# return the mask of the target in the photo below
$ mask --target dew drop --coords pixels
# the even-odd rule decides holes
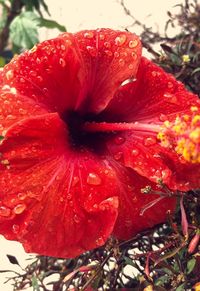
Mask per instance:
[[[87,183],[91,185],[100,185],[101,183],[101,179],[97,174],[93,173],[89,173],[88,177],[87,178]]]
[[[94,35],[93,32],[88,32],[90,31],[84,33],[84,37],[88,39],[92,39]]]
[[[159,119],[159,120],[163,122],[167,120],[167,116],[164,114],[160,114]]]
[[[18,193],[18,195],[17,195],[19,199],[19,200],[23,200],[28,196],[24,193]]]
[[[119,59],[119,64],[120,66],[124,66],[125,64],[125,63],[124,59]]]
[[[135,67],[134,66],[133,64],[129,64],[128,68],[131,70]]]
[[[170,89],[174,87],[172,86],[174,86],[172,82],[168,82],[167,85],[169,89],[170,87]]]
[[[135,60],[137,59],[137,54],[134,52],[132,52],[131,55],[134,61]]]
[[[62,43],[61,48],[61,50],[65,51],[65,49],[66,49],[64,45]]]
[[[97,54],[96,48],[95,48],[91,46],[87,46],[86,48],[89,53],[92,57],[95,57]]]
[[[105,50],[105,54],[110,57],[114,54],[109,50]]]
[[[15,214],[19,214],[23,213],[26,208],[26,206],[23,202],[22,204],[19,204],[15,206],[14,210],[13,210]]]
[[[151,73],[153,77],[156,77],[157,76],[157,72],[156,71],[152,71]]]
[[[44,79],[40,76],[37,76],[37,80],[40,82],[44,81],[42,80]]]
[[[123,154],[123,152],[119,152],[115,154],[114,157],[115,160],[120,160],[122,158]]]
[[[22,76],[19,80],[20,83],[25,83],[25,80]]]
[[[133,149],[131,153],[132,155],[136,157],[137,155],[138,157],[139,153],[138,149]]]
[[[99,237],[96,241],[96,245],[98,246],[102,246],[105,242],[103,238],[101,237]]]
[[[117,136],[115,139],[115,143],[118,145],[120,145],[124,143],[125,142],[125,138],[120,136]]]
[[[105,35],[104,34],[100,34],[99,37],[100,40],[104,40],[105,39]]]
[[[104,42],[104,46],[107,48],[111,48],[111,46],[110,42]]]
[[[71,40],[68,39],[65,41],[67,46],[71,46],[72,44]]]
[[[63,67],[67,66],[66,65],[66,63],[64,59],[62,58],[59,59],[59,64]]]
[[[178,101],[176,96],[172,94],[168,93],[166,93],[163,95],[166,99],[166,101],[172,104],[177,104],[177,100]]]
[[[13,233],[17,234],[19,231],[19,225],[15,224],[13,224],[12,229]]]
[[[119,52],[114,52],[114,57],[116,57],[116,58],[120,56]]]
[[[122,46],[126,41],[126,35],[123,34],[118,36],[115,38],[115,44],[118,46]]]
[[[12,70],[10,70],[6,72],[6,78],[9,80],[13,78],[13,74],[14,75]]]
[[[68,193],[67,195],[67,199],[70,200],[72,199],[72,197],[71,193]]]
[[[157,141],[155,137],[148,137],[144,139],[144,145],[147,146],[155,145]]]
[[[129,47],[131,48],[135,48],[138,44],[138,41],[136,40],[131,40],[129,43]]]
[[[19,113],[23,115],[27,114],[27,110],[23,109],[24,108],[19,108]]]
[[[76,213],[73,218],[75,222],[76,223],[80,223],[80,218]]]
[[[13,115],[7,115],[6,120],[15,120],[17,117]]]
[[[41,63],[41,61],[37,56],[36,61],[36,63],[39,64]]]
[[[77,185],[79,181],[79,177],[78,176],[74,176],[73,179],[72,186],[73,186]]]
[[[0,206],[0,216],[7,217],[9,217],[11,213],[11,211],[8,207],[2,206]]]

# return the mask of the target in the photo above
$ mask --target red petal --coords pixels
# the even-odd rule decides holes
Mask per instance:
[[[31,116],[39,115],[44,114],[48,112],[48,109],[43,106],[44,105],[37,103],[36,105],[35,101],[25,96],[21,95],[17,93],[16,89],[11,87],[7,85],[4,85],[2,89],[0,91],[0,135],[4,134],[5,132],[4,131],[15,123],[21,120]]]
[[[141,60],[137,75],[135,80],[121,87],[116,93],[116,94],[107,107],[104,113],[107,121],[109,117],[112,121],[116,120],[132,122],[135,121],[142,121],[147,120],[148,122],[159,123],[164,121],[167,119],[172,120],[179,114],[185,114],[186,112],[190,112],[190,107],[194,105],[200,104],[198,97],[187,90],[186,89],[183,84],[176,80],[172,75],[167,73],[161,68],[149,60],[143,57]]]
[[[116,170],[116,174],[118,179],[119,193],[119,212],[118,216],[113,233],[117,238],[122,239],[129,239],[139,232],[152,227],[162,222],[166,221],[167,212],[168,210],[174,212],[176,203],[176,198],[172,197],[173,198],[166,197],[161,200],[153,205],[156,200],[161,198],[160,196],[155,194],[145,194],[141,193],[141,189],[145,188],[146,186],[150,186],[154,190],[160,191],[156,184],[141,176],[129,168],[125,168],[116,163],[112,163],[113,168]],[[147,207],[151,202],[153,206]]]
[[[28,252],[35,252],[45,255],[67,257],[73,257],[83,252],[104,244],[113,229],[118,213],[118,202],[116,182],[116,178],[111,168],[108,169],[105,161],[87,151],[75,152],[69,148],[68,139],[68,133],[64,123],[60,120],[57,114],[49,114],[39,117],[26,119],[18,123],[8,130],[0,148],[2,155],[1,160],[0,185],[1,189],[0,200],[0,232],[8,238],[20,241]]]
[[[160,178],[172,189],[186,190],[198,188],[200,185],[199,177],[200,173],[200,168],[198,164],[196,165],[184,162],[180,159],[177,153],[169,149],[163,148],[157,138],[157,133],[165,120],[174,121],[178,115],[182,116],[186,114],[191,114],[190,107],[195,106],[199,107],[200,103],[197,96],[187,91],[181,83],[175,80],[173,76],[164,72],[163,70],[151,62],[143,58],[138,72],[136,81],[126,85],[120,89],[103,114],[107,119],[116,120],[123,120],[127,122],[138,122],[139,126],[141,123],[141,130],[124,131],[111,138],[107,144],[110,152],[113,156],[125,165],[132,168],[142,175],[148,178],[153,182],[157,182]]]
[[[79,101],[75,108],[95,113],[101,112],[112,98],[115,92],[121,84],[124,81],[135,76],[139,65],[141,54],[141,44],[137,36],[131,33],[118,31],[114,31],[110,29],[99,29],[95,31],[83,31],[74,35],[78,43],[85,70],[86,76],[85,75],[86,83],[85,93],[82,97],[80,96]]]
[[[49,109],[63,113],[67,110],[75,109],[79,111],[90,112],[96,113],[104,109],[113,96],[116,90],[124,80],[135,76],[141,56],[141,45],[138,38],[131,33],[103,29],[94,31],[84,31],[74,35],[67,33],[63,34],[57,38],[39,44],[31,50],[15,58],[5,67],[3,77],[4,84],[16,88],[22,95],[25,94],[38,102],[48,105]]]

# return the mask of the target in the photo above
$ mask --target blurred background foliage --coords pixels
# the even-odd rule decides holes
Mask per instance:
[[[13,54],[20,53],[24,49],[31,49],[39,40],[38,35],[39,28],[44,27],[50,29],[56,28],[62,32],[66,31],[66,28],[50,18],[50,13],[47,5],[44,0],[0,0],[1,17],[0,20],[0,66],[3,66],[12,58]]]
[[[140,234],[128,241],[121,242],[111,238],[104,247],[86,253],[74,259],[64,259],[38,256],[19,274],[15,272],[11,280],[13,285],[13,290],[23,290],[30,286],[34,291],[45,290],[61,291],[66,290],[131,290],[156,291],[174,290],[178,291],[187,290],[200,291],[200,192],[197,188],[187,193],[176,193],[178,204],[176,215],[169,213],[167,223],[155,227]],[[169,11],[164,35],[162,35],[141,23],[136,19],[123,0],[118,3],[130,19],[131,24],[124,28],[132,32],[138,25],[142,30],[140,37],[144,45],[154,62],[172,74],[186,85],[188,89],[197,94],[200,94],[200,5],[197,0],[185,0],[184,4],[179,4],[179,14],[173,14]],[[1,66],[11,57],[4,55],[8,47],[12,54],[33,46],[38,40],[38,29],[42,26],[50,28],[57,28],[61,31],[65,31],[65,27],[52,20],[43,17],[42,9],[49,16],[48,8],[44,0],[12,0],[6,1],[0,0],[3,11],[0,23],[0,44]],[[168,36],[168,30],[170,26],[180,27],[178,35],[172,37]],[[8,255],[9,263],[19,265],[17,257]],[[166,185],[160,185],[162,191],[166,191]],[[159,45],[159,49],[154,49]]]

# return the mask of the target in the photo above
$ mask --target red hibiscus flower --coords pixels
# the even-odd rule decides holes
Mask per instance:
[[[144,194],[144,188],[158,190],[158,180],[172,190],[186,190],[199,187],[199,112],[199,102],[197,97],[185,89],[183,85],[150,61],[141,57],[141,45],[139,39],[132,33],[101,29],[94,31],[84,31],[74,34],[66,33],[54,39],[43,42],[32,49],[15,58],[6,66],[1,74],[0,115],[0,128],[3,139],[0,146],[1,159],[0,184],[0,232],[8,239],[20,241],[28,252],[34,252],[45,255],[64,257],[73,257],[85,251],[103,245],[110,235],[123,239],[130,238],[140,231],[165,221],[167,210],[174,210],[176,198]]]

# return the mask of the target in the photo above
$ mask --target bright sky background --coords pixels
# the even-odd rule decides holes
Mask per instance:
[[[121,29],[131,24],[132,20],[124,12],[119,3],[120,0],[53,0],[45,0],[51,13],[52,19],[56,20],[61,24],[65,25],[69,32],[74,32],[83,29],[87,29],[104,27],[108,27],[117,29]],[[169,0],[165,1],[159,0],[125,0],[128,9],[129,9],[136,19],[143,23],[148,24],[148,26],[153,26],[156,30],[159,26],[159,30],[162,31],[165,25],[167,18],[166,10],[169,10],[173,12],[177,12],[177,8],[172,8],[177,4],[183,3],[185,0]],[[25,259],[29,256],[24,253],[22,246],[18,243],[7,241],[0,236],[0,243],[1,247],[0,254],[0,270],[5,269],[11,269],[19,271],[19,267],[11,265],[6,257],[6,254],[15,255],[23,267],[26,265]],[[59,32],[56,30],[49,31],[45,30],[41,31],[40,39],[42,40],[56,36]],[[13,291],[13,287],[9,284],[4,285],[5,278],[5,274],[0,275],[0,290],[5,291]]]

